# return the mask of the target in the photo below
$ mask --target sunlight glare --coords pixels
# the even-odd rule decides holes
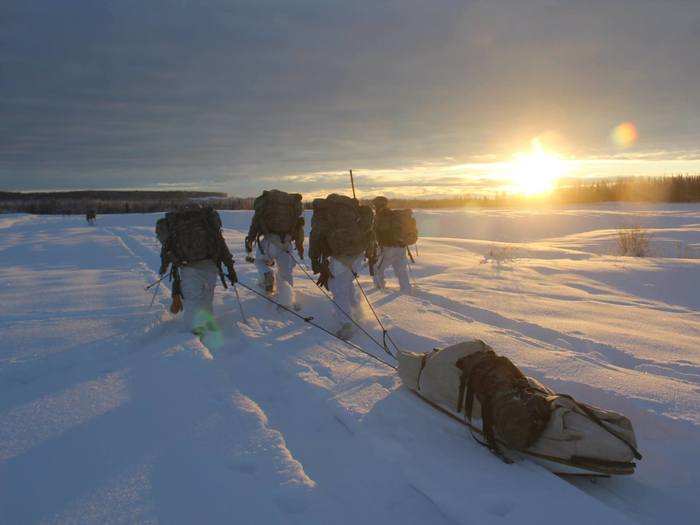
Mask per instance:
[[[531,195],[552,191],[557,180],[566,174],[566,164],[561,158],[545,150],[540,140],[536,138],[531,141],[532,148],[530,153],[524,154],[517,154],[512,164],[512,178],[515,189],[520,193]]]

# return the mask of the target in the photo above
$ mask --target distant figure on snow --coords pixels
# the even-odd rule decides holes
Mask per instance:
[[[380,196],[372,199],[372,204],[375,210],[375,235],[379,248],[376,265],[373,274],[375,286],[379,289],[385,289],[385,270],[391,265],[399,282],[401,292],[408,294],[412,292],[408,271],[408,259],[410,255],[409,246],[417,242],[418,235],[416,223],[411,210],[394,210],[388,207],[388,198]]]
[[[292,242],[300,258],[304,258],[304,223],[301,194],[291,194],[277,190],[269,190],[262,193],[254,202],[254,213],[245,243],[245,248],[248,255],[247,260],[252,260],[253,244],[257,245],[256,255],[254,261],[260,277],[260,284],[267,294],[273,294],[277,288],[278,301],[286,307],[299,308],[294,299],[293,280],[294,257],[292,253]]]
[[[86,212],[86,220],[88,224],[93,225],[95,223],[96,219],[96,211],[92,209],[91,209]]]
[[[332,193],[326,199],[314,199],[312,225],[310,237],[309,254],[314,274],[319,274],[318,284],[329,289],[339,307],[354,318],[360,314],[360,302],[354,282],[364,257],[370,258],[373,245],[373,214],[370,206],[361,206],[356,199]],[[350,339],[353,334],[353,323],[344,315],[336,311],[339,321],[339,327],[336,334],[343,339]]]
[[[184,207],[166,214],[164,218],[157,220],[156,233],[162,245],[160,275],[164,275],[171,267],[172,293],[173,300],[170,311],[176,314],[184,308],[184,320],[186,327],[201,338],[208,331],[219,331],[213,316],[213,298],[217,277],[221,280],[223,287],[227,287],[225,276],[231,284],[235,284],[237,280],[233,259],[221,232],[222,225],[219,214],[211,206],[196,206]],[[224,276],[223,267],[227,269],[228,275]]]

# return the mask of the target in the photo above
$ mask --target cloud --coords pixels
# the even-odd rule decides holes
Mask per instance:
[[[693,2],[511,0],[485,2],[396,0],[369,2],[305,0],[195,1],[151,0],[34,2],[5,0],[0,29],[0,187],[17,189],[37,187],[139,187],[196,182],[242,194],[255,193],[274,180],[331,187],[337,179],[318,177],[294,181],[294,174],[333,173],[352,167],[378,174],[393,169],[393,189],[409,187],[414,167],[449,164],[505,160],[539,134],[557,138],[557,146],[574,156],[608,158],[619,154],[609,139],[610,130],[621,121],[635,122],[640,141],[625,155],[661,159],[655,152],[672,152],[672,158],[693,159],[700,136],[700,92],[691,88],[700,81],[700,66],[695,51],[700,46],[700,7]],[[438,176],[436,186],[478,187],[478,180],[465,186],[458,180]]]

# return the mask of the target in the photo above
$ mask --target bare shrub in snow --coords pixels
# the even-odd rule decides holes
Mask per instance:
[[[638,226],[628,228],[623,228],[618,230],[617,235],[617,242],[618,254],[623,256],[644,257],[650,256],[650,246],[651,236],[648,231]]]
[[[515,248],[511,246],[492,246],[486,254],[485,253],[480,264],[492,263],[500,267],[502,264],[511,262],[515,260]]]

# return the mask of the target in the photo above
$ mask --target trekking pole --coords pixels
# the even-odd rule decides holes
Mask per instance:
[[[352,186],[353,198],[356,199],[356,194],[355,190],[354,179],[352,169],[349,170],[350,175],[351,185]]]
[[[149,309],[148,307],[149,311],[152,307],[154,303],[158,290],[157,286],[154,290],[151,301],[150,300]]]
[[[172,274],[168,273],[160,277],[159,279],[152,283],[146,286],[145,289],[147,291],[151,289],[153,287],[162,282],[165,278],[170,276]]]
[[[397,353],[400,351],[397,345],[380,319],[377,313],[367,295],[359,280],[359,277],[357,273],[353,271],[353,275],[356,283],[370,309],[378,323],[382,331],[383,339],[383,347],[386,353],[387,353],[396,359],[396,355],[392,354],[387,345],[387,339],[392,345]]]
[[[246,325],[248,324],[248,321],[244,313],[241,300],[239,294],[238,289],[236,285],[238,283],[233,283],[233,286],[236,297],[238,303],[241,316],[243,320]]]

